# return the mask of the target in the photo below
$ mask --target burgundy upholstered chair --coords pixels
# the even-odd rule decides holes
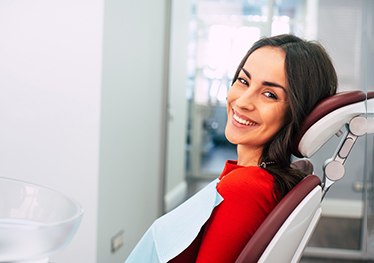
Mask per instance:
[[[298,137],[295,142],[295,156],[302,158],[310,158],[325,143],[335,134],[337,134],[345,125],[347,129],[334,156],[325,163],[322,183],[318,176],[312,173],[312,166],[307,159],[300,160],[295,165],[309,171],[307,176],[286,195],[269,215],[247,244],[237,259],[236,263],[267,262],[299,262],[305,247],[319,220],[321,213],[321,202],[329,187],[344,176],[344,163],[358,137],[362,136],[368,133],[374,133],[374,118],[369,120],[370,112],[374,115],[374,92],[365,93],[361,91],[340,92],[320,102],[306,119]]]

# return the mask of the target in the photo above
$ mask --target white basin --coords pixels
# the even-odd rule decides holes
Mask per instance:
[[[79,226],[83,213],[79,204],[60,193],[51,189],[37,185],[12,179],[4,178],[0,177],[0,262],[47,262],[50,255],[57,250],[61,249],[71,241]]]

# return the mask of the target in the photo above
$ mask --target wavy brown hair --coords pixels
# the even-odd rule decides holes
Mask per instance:
[[[264,147],[260,162],[264,162],[273,163],[265,168],[274,176],[276,184],[276,191],[279,199],[281,198],[306,175],[300,171],[290,167],[292,151],[294,146],[293,142],[305,118],[312,110],[317,103],[323,99],[336,93],[338,82],[334,66],[326,50],[317,42],[307,41],[293,35],[287,34],[271,37],[263,38],[254,43],[242,60],[238,67],[233,79],[233,83],[235,82],[248,57],[256,50],[265,46],[277,47],[282,49],[285,53],[285,69],[289,87],[287,91],[288,107],[285,120],[283,126],[273,138]]]

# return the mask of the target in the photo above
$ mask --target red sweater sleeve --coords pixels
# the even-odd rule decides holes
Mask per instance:
[[[234,170],[224,176],[217,186],[217,190],[223,196],[224,200],[220,205],[216,207],[206,225],[205,231],[196,262],[201,263],[208,263],[212,262],[219,263],[230,263],[234,262],[248,241],[266,217],[275,206],[277,204],[274,191],[274,179],[268,172],[261,168],[257,167],[242,167]]]

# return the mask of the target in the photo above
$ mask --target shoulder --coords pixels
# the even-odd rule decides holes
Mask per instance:
[[[259,167],[253,166],[248,167],[244,167],[236,169],[224,176],[218,184],[217,189],[220,194],[235,193],[236,196],[266,194],[264,195],[270,194],[268,195],[272,197],[274,193],[274,177],[268,172],[264,169]]]
[[[274,178],[269,172],[264,169],[260,167],[254,166],[247,166],[249,167],[244,167],[238,168],[225,175],[225,176],[221,178],[220,183],[226,182],[237,183],[250,183],[257,182],[270,183],[274,183]]]

